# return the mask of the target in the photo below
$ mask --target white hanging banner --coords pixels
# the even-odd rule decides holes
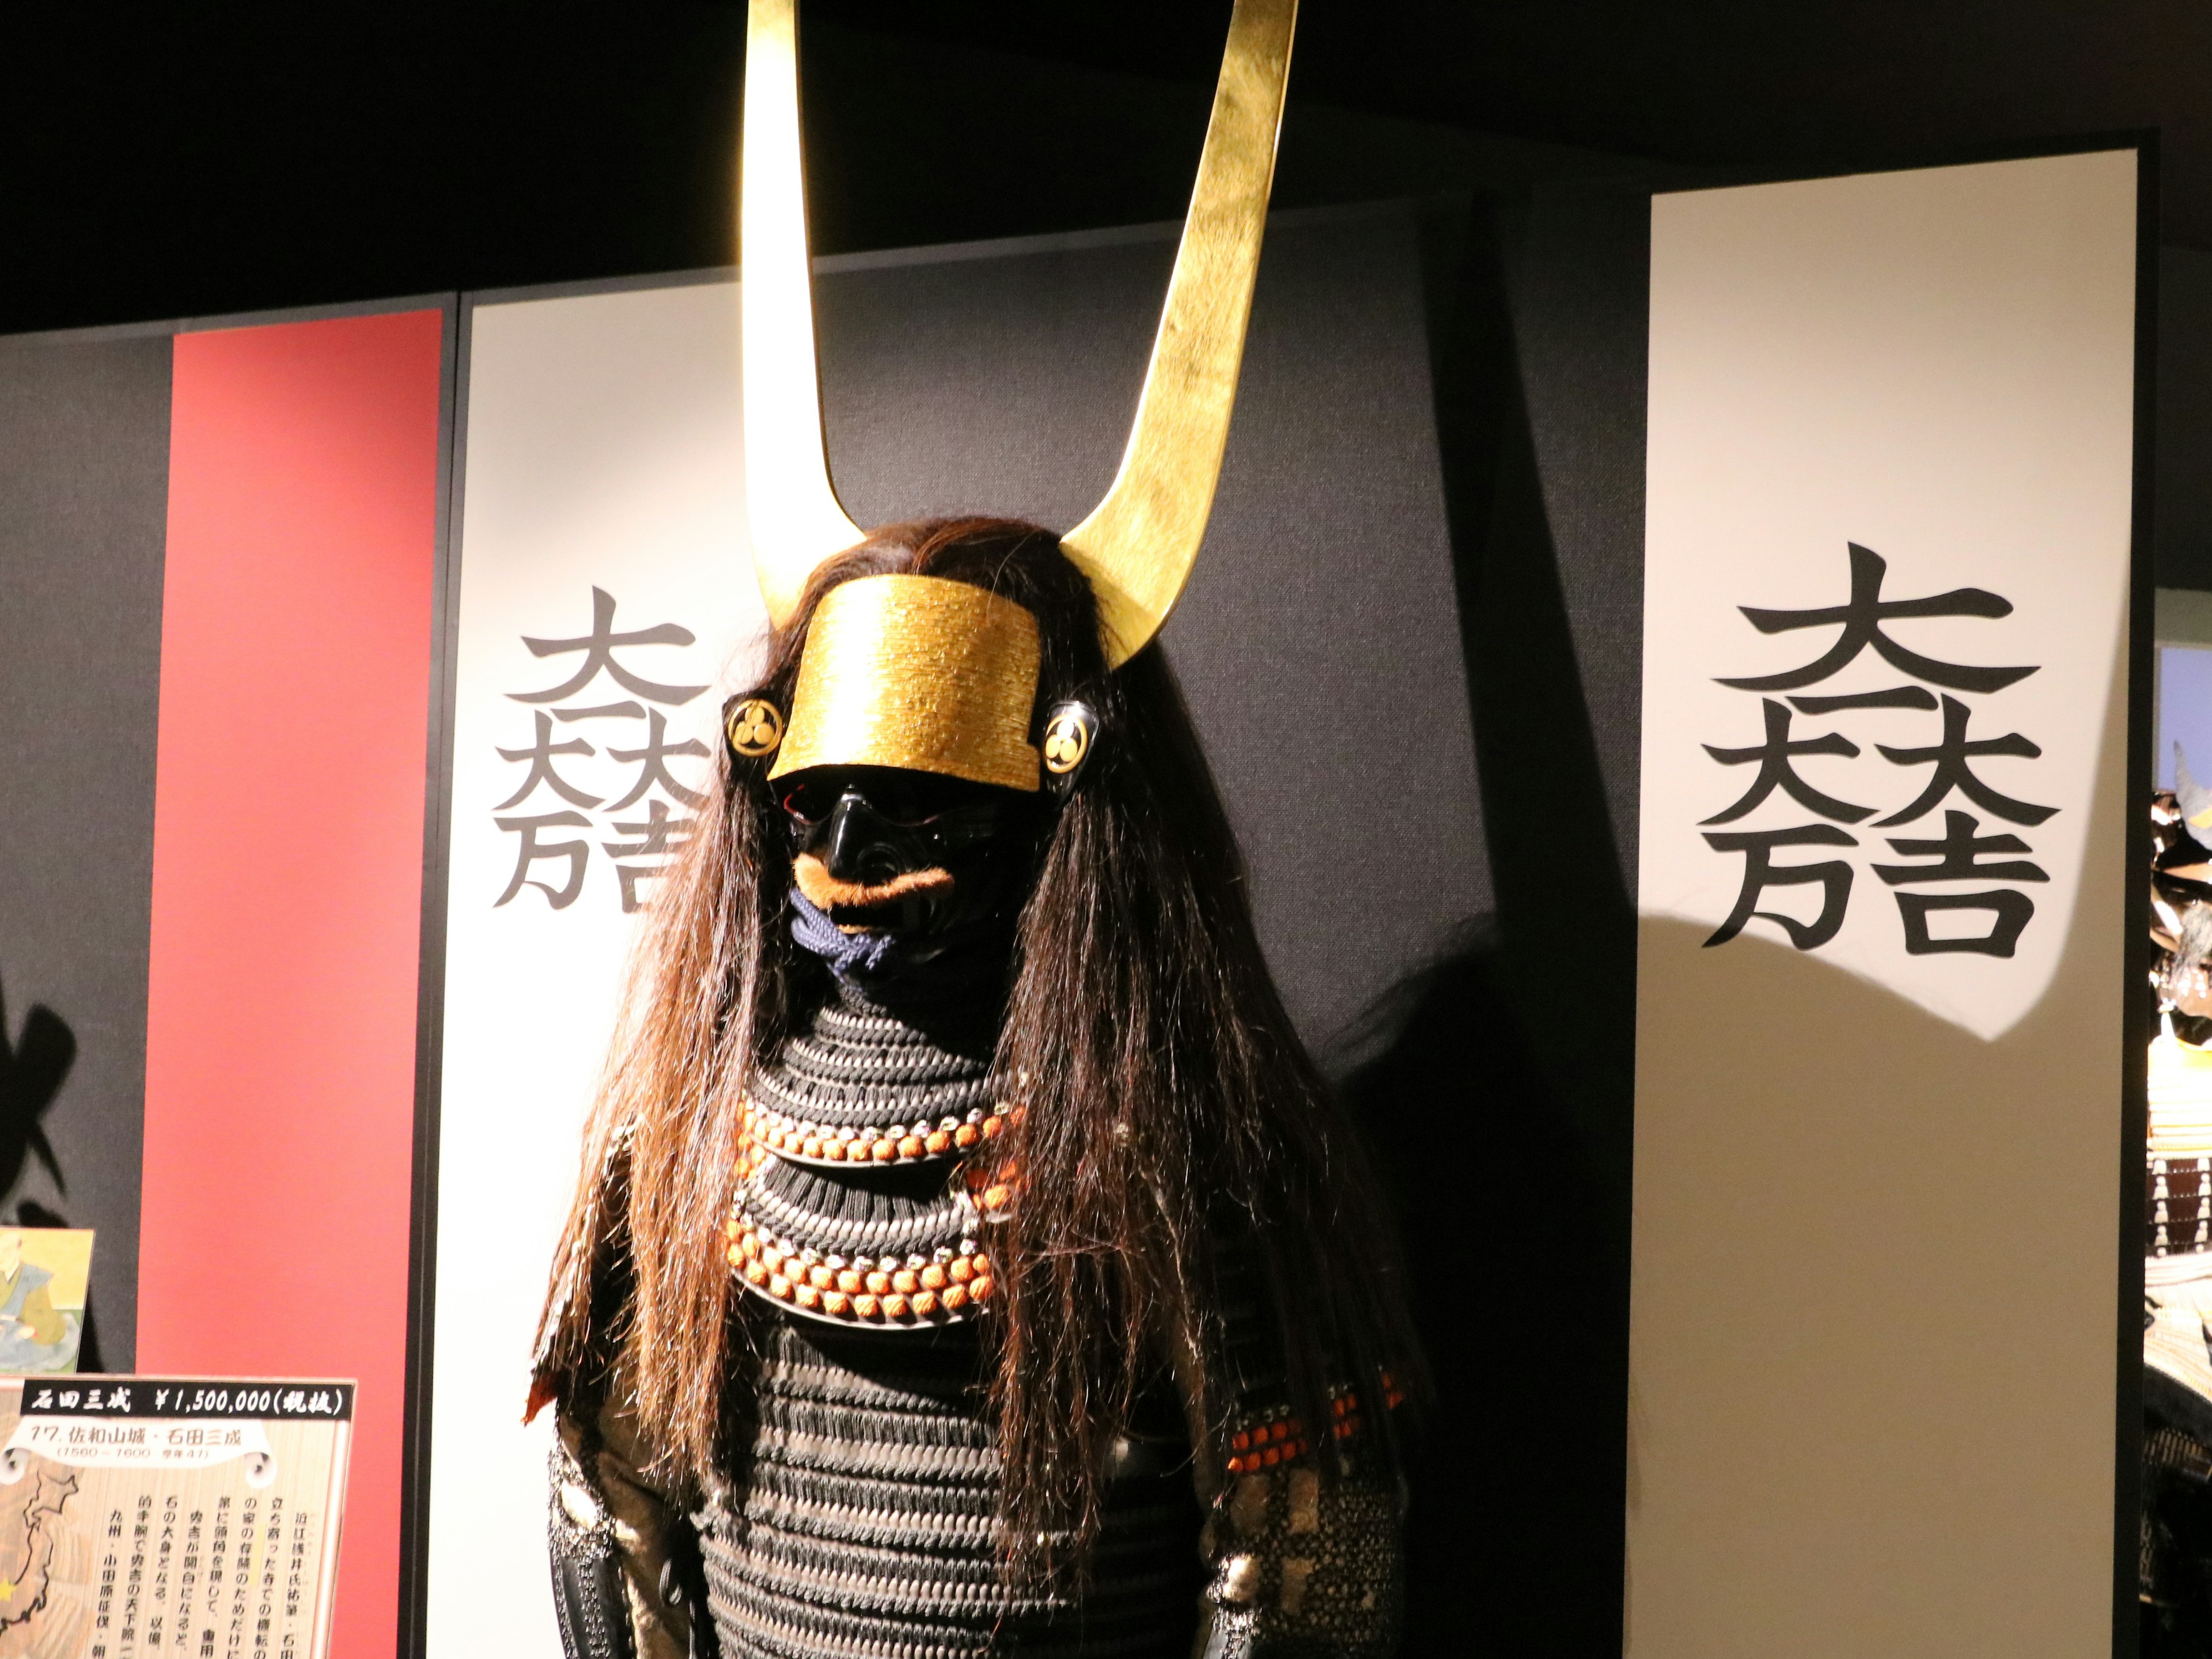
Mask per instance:
[[[550,1415],[522,1426],[533,1334],[559,1231],[578,1176],[580,1130],[603,1066],[640,907],[705,799],[724,697],[747,680],[764,623],[744,534],[735,287],[727,282],[474,306],[470,319],[459,538],[460,588],[453,751],[433,1389],[427,1652],[435,1659],[490,1654],[558,1659],[544,1534]]]
[[[2124,969],[2125,672],[2135,442],[2136,157],[2122,151],[1662,196],[1653,210],[1643,738],[1629,1648],[1636,1655],[2102,1652],[2112,1620],[2114,1345]]]

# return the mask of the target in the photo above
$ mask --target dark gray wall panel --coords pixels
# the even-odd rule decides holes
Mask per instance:
[[[2212,253],[2170,247],[2161,250],[2158,281],[2154,562],[2159,586],[2212,590],[2212,469],[2204,459],[2212,446]]]
[[[1407,1652],[1618,1653],[1621,1625],[1629,1153],[1632,1103],[1633,920],[1623,866],[1633,853],[1639,731],[1642,505],[1649,203],[1644,191],[1560,189],[1431,210],[1425,217],[1437,414],[1488,854],[1489,910],[1449,957],[1401,985],[1380,1043],[1346,1083],[1395,1188],[1441,1410],[1413,1464]]]
[[[1328,1062],[1340,1067],[1377,1041],[1373,1018],[1403,981],[1449,954],[1470,923],[1493,906],[1437,439],[1416,223],[1403,213],[1332,222],[1287,223],[1271,240],[1255,309],[1251,349],[1217,507],[1221,523],[1164,637],[1211,747],[1249,856],[1260,931],[1291,1010]]]
[[[153,814],[172,343],[159,337],[78,343],[0,345],[0,985],[11,1065],[0,1094],[0,1196],[9,1220],[97,1228],[87,1362],[127,1371],[134,1355]]]
[[[1503,221],[1508,237],[1502,246],[1514,345],[1536,471],[1611,831],[1626,890],[1634,890],[1639,773],[1649,238],[1649,201],[1644,193],[1592,185],[1547,187]]]
[[[1249,863],[1255,910],[1273,968],[1300,1030],[1325,1054],[1344,1056],[1368,1013],[1401,981],[1440,957],[1491,901],[1435,425],[1417,222],[1408,209],[1278,216],[1268,236],[1232,434],[1206,544],[1187,595],[1163,636],[1206,741]],[[994,511],[1065,530],[1084,516],[1110,483],[1140,384],[1175,247],[1163,232],[935,263],[836,263],[819,285],[828,426],[841,491],[860,524],[935,513]]]

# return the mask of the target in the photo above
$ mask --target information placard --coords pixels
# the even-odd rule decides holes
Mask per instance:
[[[327,1653],[354,1401],[352,1382],[82,1376],[0,1378],[0,1659],[324,1659]]]

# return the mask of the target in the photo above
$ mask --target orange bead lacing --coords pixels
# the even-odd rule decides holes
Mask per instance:
[[[1226,1462],[1231,1474],[1250,1474],[1307,1455],[1311,1449],[1301,1423],[1285,1412],[1237,1430],[1229,1439],[1231,1454]]]
[[[1019,1158],[1007,1158],[993,1165],[972,1162],[962,1174],[973,1202],[987,1220],[1004,1220],[1020,1189],[1023,1169]]]
[[[1007,1112],[973,1110],[965,1121],[951,1115],[932,1123],[895,1124],[872,1130],[812,1123],[760,1106],[748,1096],[744,1103],[744,1133],[766,1150],[803,1163],[893,1164],[915,1162],[964,1152],[1000,1136],[1010,1123],[1019,1121],[1019,1108]]]
[[[810,1314],[851,1323],[898,1327],[949,1324],[975,1316],[996,1294],[996,1280],[988,1255],[971,1241],[934,1252],[933,1259],[848,1260],[781,1239],[755,1221],[744,1208],[744,1185],[771,1159],[893,1163],[937,1155],[937,1134],[895,1141],[849,1136],[848,1146],[861,1149],[825,1156],[805,1136],[793,1151],[791,1121],[758,1108],[748,1098],[734,1170],[741,1188],[723,1227],[728,1261],[744,1284],[759,1294]],[[1003,1219],[1019,1191],[1020,1162],[1008,1158],[992,1164],[975,1163],[962,1173],[975,1212],[985,1220]],[[1024,1109],[1018,1106],[942,1133],[951,1146],[964,1150],[999,1138],[1010,1124],[1019,1124]]]
[[[992,1299],[997,1287],[988,1254],[968,1247],[920,1264],[853,1261],[802,1249],[766,1233],[734,1206],[725,1228],[728,1261],[747,1286],[772,1299],[816,1315],[852,1323],[895,1327],[951,1323],[971,1316]]]
[[[1231,1474],[1251,1474],[1304,1457],[1312,1450],[1302,1424],[1285,1409],[1269,1412],[1240,1426],[1231,1437],[1226,1467]],[[1358,1392],[1347,1387],[1329,1390],[1330,1437],[1340,1443],[1349,1441],[1362,1432],[1364,1423]],[[1381,1376],[1387,1408],[1395,1409],[1405,1399],[1387,1372]]]

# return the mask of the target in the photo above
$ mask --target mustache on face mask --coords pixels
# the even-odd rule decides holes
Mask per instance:
[[[896,922],[912,902],[942,902],[951,898],[957,880],[951,872],[939,866],[909,870],[880,882],[851,881],[835,877],[820,857],[810,851],[794,860],[793,872],[796,887],[815,907],[831,916],[847,932]]]

